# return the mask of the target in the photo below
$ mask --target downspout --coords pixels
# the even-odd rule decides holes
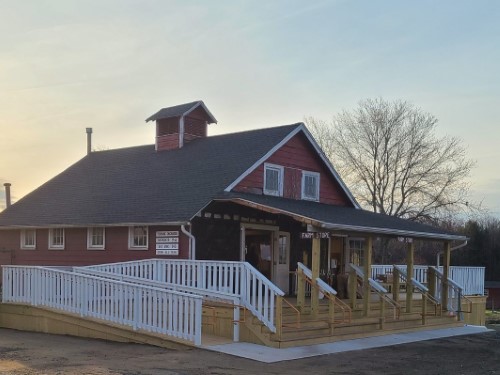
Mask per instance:
[[[186,229],[184,224],[182,225],[181,226],[181,230],[189,239],[189,259],[192,260],[196,260],[196,253],[195,249],[196,241],[195,237],[188,231]]]
[[[467,245],[468,244],[468,240],[466,240],[461,244],[451,248],[450,251],[453,251],[461,248]],[[440,257],[444,252],[445,251],[441,251],[437,253],[436,264],[438,268],[440,265]]]

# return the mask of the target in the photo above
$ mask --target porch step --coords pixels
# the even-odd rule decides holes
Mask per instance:
[[[386,321],[384,324],[384,329],[380,329],[380,320],[376,318],[370,318],[358,319],[350,323],[343,323],[335,325],[332,334],[330,334],[330,329],[327,322],[308,323],[300,328],[294,328],[284,327],[280,339],[277,338],[276,334],[271,335],[271,339],[277,342],[278,346],[282,348],[331,342],[364,337],[383,335],[392,333],[414,331],[436,328],[447,328],[461,326],[464,324],[456,321],[456,318],[451,318],[446,316],[440,317],[427,317],[426,325],[422,325],[420,316],[417,318],[413,317],[403,317],[399,320]]]

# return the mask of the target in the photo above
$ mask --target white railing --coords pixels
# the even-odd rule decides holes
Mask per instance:
[[[21,303],[37,306],[43,306],[77,314],[83,317],[90,317],[104,320],[123,325],[131,326],[135,330],[139,329],[155,333],[164,334],[192,342],[196,345],[201,345],[202,298],[198,296],[147,286],[112,280],[105,278],[42,267],[26,266],[3,266],[2,301],[6,303]]]
[[[462,287],[464,295],[484,295],[485,267],[474,267],[450,266],[450,279]],[[428,270],[429,266],[422,266],[414,266],[413,278],[419,282],[425,285],[428,283]],[[393,265],[372,265],[371,276],[376,280],[377,275],[390,274],[393,272]],[[398,265],[398,267],[406,272],[407,265]],[[443,268],[439,267],[438,269],[442,272]]]
[[[413,278],[419,282],[423,284],[427,284],[427,274],[428,266],[413,266]],[[376,279],[378,275],[391,274],[393,273],[393,265],[372,265],[371,274],[372,279]],[[400,269],[406,273],[407,265],[397,265]]]
[[[430,267],[432,271],[436,274],[435,281],[435,285],[430,285],[430,289],[434,289],[434,297],[441,302],[442,305],[445,306],[448,311],[457,313],[460,320],[463,320],[463,312],[471,313],[471,301],[467,298],[464,295],[462,287],[450,278],[446,280],[441,270],[436,267]],[[446,289],[447,296],[447,300],[445,305],[443,302],[443,282]],[[462,298],[469,306],[468,310],[463,311],[462,306]]]
[[[451,266],[449,270],[449,278],[462,287],[463,294],[467,296],[476,295],[484,295],[485,267],[473,267]],[[443,272],[443,267],[439,267],[439,271]]]
[[[253,313],[261,322],[273,332],[276,332],[275,315],[276,298],[284,296],[283,292],[256,269],[246,262],[191,260],[178,260],[148,259],[128,262],[88,266],[84,268],[158,281],[173,285],[180,285],[195,288],[201,291],[214,291],[228,294],[239,299],[240,303]]]

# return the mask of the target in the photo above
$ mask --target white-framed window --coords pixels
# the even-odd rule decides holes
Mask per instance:
[[[130,226],[129,229],[129,249],[139,249],[143,250],[148,249],[148,226]]]
[[[362,238],[350,238],[348,243],[349,247],[350,257],[350,262],[358,266],[363,266],[365,262],[365,250],[364,252],[365,244],[365,240]]]
[[[283,181],[284,169],[282,166],[271,164],[264,164],[264,194],[269,195],[279,196],[283,196]]]
[[[49,231],[49,249],[64,249],[64,228],[50,228]]]
[[[36,230],[34,229],[24,229],[26,230],[21,230],[21,234],[20,245],[21,249],[25,249],[30,250],[36,249]]]
[[[320,173],[307,171],[302,171],[302,189],[301,198],[305,200],[319,201],[320,181]]]
[[[103,227],[89,227],[87,230],[87,249],[92,250],[98,249],[103,250],[105,247],[105,228]]]

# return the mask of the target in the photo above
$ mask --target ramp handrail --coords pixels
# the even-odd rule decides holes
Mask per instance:
[[[284,293],[261,273],[247,262],[196,260],[182,260],[148,259],[144,260],[88,266],[82,268],[98,270],[164,282],[168,284],[190,287],[204,291],[213,291],[227,293],[240,299],[240,303],[257,317],[272,332],[276,332],[275,317],[276,298],[284,296]]]
[[[2,301],[6,303],[23,303],[35,306],[44,306],[72,313],[110,321],[118,324],[130,326],[135,330],[140,329],[150,332],[163,334],[190,341],[197,345],[201,345],[202,300],[200,296],[121,281],[95,276],[43,267],[31,266],[3,266]]]
[[[209,290],[201,290],[197,288],[174,284],[167,284],[163,282],[145,279],[133,276],[129,276],[117,274],[80,267],[73,267],[73,272],[96,276],[106,278],[142,285],[146,285],[168,290],[191,294],[203,297],[205,299],[219,302],[223,301],[227,301],[235,304],[239,304],[239,298],[233,295],[233,294]]]

